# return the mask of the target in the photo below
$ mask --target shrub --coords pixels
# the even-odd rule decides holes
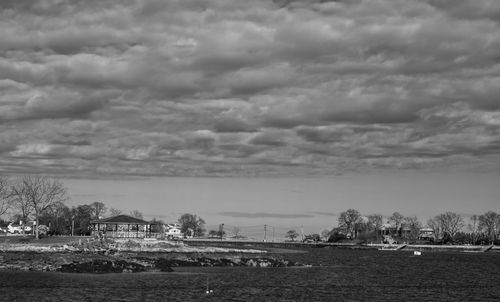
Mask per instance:
[[[339,241],[347,239],[346,235],[342,234],[338,232],[335,232],[329,236],[328,241],[329,242],[339,242]]]

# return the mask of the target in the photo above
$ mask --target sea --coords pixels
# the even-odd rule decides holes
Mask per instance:
[[[301,267],[272,268],[224,267],[193,267],[175,268],[175,272],[163,273],[83,274],[23,271],[0,271],[0,301],[206,301],[500,301],[500,252],[479,253],[451,252],[424,252],[418,256],[409,251],[389,251],[331,248],[304,248],[297,253],[283,254],[286,259],[308,264]]]

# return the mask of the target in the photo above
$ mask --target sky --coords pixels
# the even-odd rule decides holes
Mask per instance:
[[[389,215],[394,209],[409,214],[431,215],[445,208],[463,213],[499,209],[500,127],[500,0],[361,0],[327,1],[255,0],[251,1],[153,0],[74,0],[4,0],[0,2],[0,170],[3,175],[43,174],[63,179],[75,204],[105,199],[116,207],[154,214],[162,202],[173,204],[163,216],[197,209],[214,225],[222,220],[259,225],[266,219],[285,225],[301,225],[333,218],[312,212],[340,213],[352,204],[364,212],[376,211]],[[135,206],[133,196],[145,197]]]

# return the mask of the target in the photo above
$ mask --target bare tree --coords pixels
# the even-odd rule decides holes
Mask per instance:
[[[438,218],[436,217],[428,219],[427,224],[428,227],[432,229],[433,233],[434,239],[435,240],[441,239],[443,236],[443,232],[441,224]]]
[[[9,179],[3,176],[0,176],[0,216],[1,216],[6,213],[9,209],[11,205],[10,199],[11,195],[9,180]]]
[[[452,212],[447,212],[445,213],[437,216],[442,226],[443,233],[447,234],[452,238],[454,238],[457,233],[464,227],[464,223],[463,219],[459,214]]]
[[[114,208],[110,208],[110,211],[109,209],[111,216],[117,216],[123,213],[122,212],[122,211],[118,209]]]
[[[419,219],[415,216],[404,217],[403,223],[404,227],[409,231],[404,235],[410,240],[414,240],[418,239],[420,231],[421,225],[421,221],[420,223]]]
[[[143,219],[143,215],[142,212],[141,212],[137,210],[132,210],[134,211],[130,211],[130,215],[133,217],[140,219]]]
[[[470,232],[471,236],[472,244],[476,244],[476,243],[479,238],[481,231],[480,224],[480,220],[478,215],[472,215],[469,220],[468,229]]]
[[[100,219],[100,217],[106,213],[107,209],[107,208],[104,203],[100,202],[94,202],[90,205],[92,206],[95,218],[96,219]]]
[[[68,200],[66,189],[60,181],[43,176],[24,176],[19,183],[13,186],[12,189],[13,197],[17,200],[19,204],[27,205],[34,211],[36,224],[35,231],[36,236],[38,239],[38,228],[40,215],[49,208],[54,205]]]
[[[404,220],[404,216],[398,212],[394,212],[389,218],[389,222],[395,231],[395,233],[399,233],[400,230],[402,226],[402,224]]]
[[[340,228],[346,232],[346,235],[350,236],[351,238],[355,238],[356,234],[356,227],[362,220],[360,212],[354,209],[350,209],[346,211],[341,213],[338,219],[339,228]]]
[[[500,215],[495,212],[491,211],[489,211],[479,216],[480,226],[481,229],[483,230],[490,240],[492,243],[495,239],[496,235],[496,230],[498,226],[498,222]]]
[[[33,206],[28,197],[27,189],[24,185],[22,180],[15,182],[11,187],[11,206],[18,211],[19,217],[21,221],[26,221],[28,217],[33,212]],[[23,230],[24,233],[24,227]]]
[[[465,226],[463,218],[459,214],[452,212],[445,212],[447,213],[440,214],[431,219],[428,220],[427,225],[432,229],[434,233],[435,239],[441,239],[447,234],[452,240],[458,232]]]
[[[373,231],[377,231],[381,229],[383,225],[383,216],[380,214],[373,214],[368,216],[368,223],[369,230]]]

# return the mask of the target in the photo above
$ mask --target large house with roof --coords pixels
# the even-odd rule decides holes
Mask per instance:
[[[126,215],[118,215],[112,217],[90,221],[92,228],[92,235],[99,236],[103,235],[107,237],[130,238],[146,238],[155,237],[159,234],[152,232],[152,223],[141,219]]]

